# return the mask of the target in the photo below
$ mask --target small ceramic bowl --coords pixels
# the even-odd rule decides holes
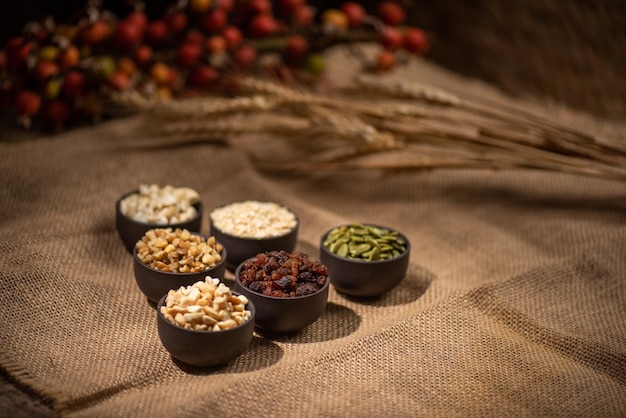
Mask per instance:
[[[223,280],[226,272],[227,252],[224,246],[221,253],[222,260],[218,263],[210,268],[199,272],[187,273],[168,272],[159,270],[151,267],[141,261],[137,254],[137,248],[133,249],[133,266],[135,279],[138,286],[151,303],[157,303],[161,297],[171,289],[177,289],[181,286],[189,286],[200,280],[204,280],[206,276],[209,276]],[[195,234],[201,236],[206,239],[207,235]]]
[[[139,192],[139,190],[133,190],[120,197],[116,203],[116,227],[120,238],[128,252],[132,254],[135,245],[149,229],[157,228],[165,228],[170,227],[174,229],[177,228],[186,229],[190,231],[200,231],[202,223],[203,205],[201,201],[194,204],[197,214],[194,218],[185,222],[169,224],[151,224],[137,221],[123,214],[121,210],[121,203],[124,199],[133,194]]]
[[[379,296],[389,291],[399,284],[406,274],[409,262],[410,250],[410,243],[406,236],[391,228],[372,224],[364,224],[377,228],[392,231],[405,243],[405,250],[395,257],[384,259],[368,260],[349,258],[337,254],[329,249],[324,245],[328,236],[337,226],[324,233],[320,241],[320,261],[327,266],[329,276],[334,287],[341,293],[351,296],[368,298]],[[344,225],[348,228],[352,225]]]
[[[235,269],[235,282],[234,289],[245,296],[255,304],[256,312],[255,327],[260,330],[278,334],[288,334],[297,332],[312,324],[324,313],[327,303],[330,281],[327,277],[326,282],[317,292],[302,296],[288,297],[278,297],[270,296],[251,290],[241,282],[239,274],[244,263],[243,262]]]
[[[260,253],[271,251],[283,250],[289,252],[293,251],[297,243],[299,226],[299,219],[295,213],[288,208],[282,207],[292,213],[295,218],[295,226],[283,235],[264,238],[251,238],[234,235],[221,230],[215,225],[211,215],[215,211],[228,205],[218,208],[214,209],[209,216],[210,235],[215,236],[216,240],[226,247],[229,253],[228,264],[227,266],[230,271],[234,271],[242,262]]]
[[[159,337],[163,345],[172,357],[186,364],[201,367],[215,367],[225,365],[245,352],[253,338],[256,310],[253,302],[249,301],[246,308],[252,315],[243,323],[236,327],[220,331],[198,331],[183,328],[167,320],[161,312],[161,307],[165,305],[166,294],[161,297],[157,304],[157,324]],[[236,292],[231,292],[235,295],[240,295]]]

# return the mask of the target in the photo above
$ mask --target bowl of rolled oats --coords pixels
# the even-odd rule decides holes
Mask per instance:
[[[116,203],[116,225],[119,237],[131,254],[136,243],[144,234],[147,230],[157,227],[169,227],[186,229],[199,232],[202,224],[203,206],[198,193],[193,189],[186,187],[175,187],[170,185],[160,186],[156,184],[141,184],[138,189],[129,192],[120,197]]]
[[[346,295],[365,298],[378,297],[390,291],[402,281],[406,274],[408,268],[410,255],[410,243],[407,237],[398,231],[389,227],[366,223],[353,223],[333,227],[323,234],[320,240],[320,259],[327,267],[331,282],[337,291]]]
[[[173,289],[161,297],[157,304],[157,324],[159,337],[164,347],[174,359],[189,365],[201,367],[217,367],[225,365],[238,357],[246,351],[253,337],[256,311],[253,303],[244,296],[232,290],[217,278],[207,277],[192,284]]]
[[[169,228],[154,228],[147,231],[135,245],[133,252],[133,266],[135,279],[138,286],[151,303],[157,303],[162,296],[172,289],[190,285],[209,276],[223,280],[226,269],[227,252],[223,245],[213,237],[183,229],[167,227]]]
[[[297,215],[289,208],[274,202],[250,200],[229,203],[213,209],[209,215],[210,233],[227,248],[229,253],[228,266],[229,270],[234,271],[241,262],[262,252],[283,250],[290,252],[294,250],[298,237],[299,220]]]

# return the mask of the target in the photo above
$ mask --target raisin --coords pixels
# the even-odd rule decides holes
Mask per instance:
[[[316,281],[317,285],[319,288],[323,287],[326,283],[326,276],[319,275],[321,276],[318,276]]]
[[[268,262],[265,266],[265,270],[269,273],[279,268],[280,266],[277,260],[273,258],[268,261]]]
[[[292,281],[290,276],[283,276],[283,277],[276,281],[275,282],[280,289],[286,289],[290,287],[292,285]]]
[[[259,281],[252,281],[248,286],[249,289],[255,292],[262,293],[263,293],[263,282]]]
[[[305,283],[298,285],[296,289],[296,294],[297,296],[301,296],[310,294],[314,293],[318,291],[318,287],[315,284],[311,283]]]
[[[300,263],[296,262],[297,261],[292,261],[291,266],[291,274],[297,277],[299,273],[299,269]]]
[[[271,295],[273,291],[271,284],[270,286],[264,286],[262,292],[264,295],[271,296]]]
[[[280,274],[279,278],[284,276],[291,275],[291,270],[288,269],[283,267],[279,267],[279,268],[275,270]]]
[[[311,270],[316,273],[318,274],[325,275],[327,274],[327,269],[325,265],[318,261],[315,261],[311,267]]]
[[[256,272],[255,276],[255,280],[260,281],[262,281],[267,280],[268,276],[268,273],[264,270],[260,270]]]
[[[298,274],[297,279],[298,277],[298,282],[302,283],[303,282],[317,282],[317,278],[309,271],[303,271]]]
[[[254,281],[255,275],[253,271],[247,271],[245,270],[240,272],[239,276],[241,281],[244,285],[246,285]]]

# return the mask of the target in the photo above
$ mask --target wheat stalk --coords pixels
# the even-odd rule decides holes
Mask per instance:
[[[502,124],[502,129],[514,130],[515,133],[526,132],[526,136],[517,136],[518,140],[562,152],[574,153],[584,156],[604,161],[609,164],[618,164],[623,161],[626,153],[626,144],[621,144],[615,141],[603,140],[591,135],[575,130],[568,126],[558,124],[552,121],[518,109],[507,108],[499,104],[484,105],[480,100],[463,100],[452,94],[440,89],[404,80],[395,80],[363,75],[358,75],[354,78],[358,85],[382,95],[419,100],[426,100],[441,105],[457,107],[470,112],[462,118],[457,117],[456,122],[462,121],[466,122],[473,118],[475,123],[482,127],[494,121]],[[410,105],[402,104],[399,108],[406,112]],[[415,112],[420,111],[414,107]]]
[[[462,98],[445,90],[417,83],[369,75],[360,75],[355,78],[356,93],[345,90],[341,96],[325,96],[285,86],[272,81],[249,77],[238,80],[238,97],[230,98],[205,96],[168,102],[152,102],[132,96],[120,97],[121,105],[144,111],[149,118],[158,118],[163,123],[151,125],[157,134],[173,139],[194,137],[212,140],[262,134],[293,144],[306,144],[306,153],[295,159],[290,154],[283,163],[274,156],[270,164],[250,154],[260,169],[276,171],[289,170],[417,170],[438,168],[489,169],[528,168],[626,180],[626,145],[614,140],[596,137],[532,114],[474,99]],[[389,158],[383,161],[363,160],[365,156]]]
[[[354,77],[355,84],[360,87],[366,88],[372,91],[401,98],[407,98],[425,100],[437,104],[447,106],[459,106],[463,102],[460,98],[446,91],[430,86],[414,82],[409,82],[402,80],[390,79],[369,74],[359,74]]]
[[[279,100],[274,99],[259,95],[248,97],[223,98],[219,97],[202,97],[184,100],[174,100],[156,104],[152,110],[160,117],[165,117],[175,119],[189,119],[200,118],[217,115],[250,112],[262,112],[270,110],[279,104]]]
[[[238,81],[238,85],[242,92],[245,92],[255,94],[262,94],[282,99],[286,102],[293,103],[312,103],[317,102],[322,103],[326,101],[323,98],[315,96],[309,92],[296,90],[278,83],[258,78],[250,77],[244,77]]]

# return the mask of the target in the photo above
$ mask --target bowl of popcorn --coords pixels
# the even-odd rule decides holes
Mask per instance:
[[[242,262],[235,270],[235,290],[245,296],[254,303],[256,310],[255,327],[262,331],[284,334],[295,333],[314,323],[325,312],[329,290],[329,280],[326,267],[319,261],[313,259],[303,252],[270,251],[261,253]]]
[[[174,359],[189,365],[201,367],[215,367],[225,365],[245,352],[253,337],[256,310],[254,304],[241,294],[234,292],[217,278],[207,276],[205,279],[171,290],[160,298],[157,304],[157,324],[159,337],[164,347]]]
[[[209,276],[223,280],[226,269],[227,250],[213,236],[209,236],[183,229],[166,228],[154,228],[147,231],[135,245],[133,252],[133,266],[135,279],[138,286],[151,303],[157,303],[162,296],[172,289],[192,284]]]
[[[409,262],[410,250],[410,243],[406,236],[391,228],[373,224],[355,223],[333,227],[322,235],[320,243],[320,259],[327,267],[332,285],[341,293],[357,297],[376,297],[388,292],[400,283],[406,274]]]
[[[234,271],[238,265],[247,259],[259,253],[278,250],[293,251],[297,243],[299,222],[298,218],[292,210],[275,202],[267,202],[251,200],[233,202],[213,209],[209,215],[210,233],[227,248],[229,253],[228,266],[229,270]]]
[[[157,227],[168,227],[186,229],[193,231],[201,231],[203,207],[199,194],[193,189],[186,187],[176,187],[169,185],[161,186],[154,184],[141,184],[138,189],[131,191],[120,197],[116,203],[116,225],[119,237],[129,252],[132,253],[135,244],[144,234],[147,230]]]

